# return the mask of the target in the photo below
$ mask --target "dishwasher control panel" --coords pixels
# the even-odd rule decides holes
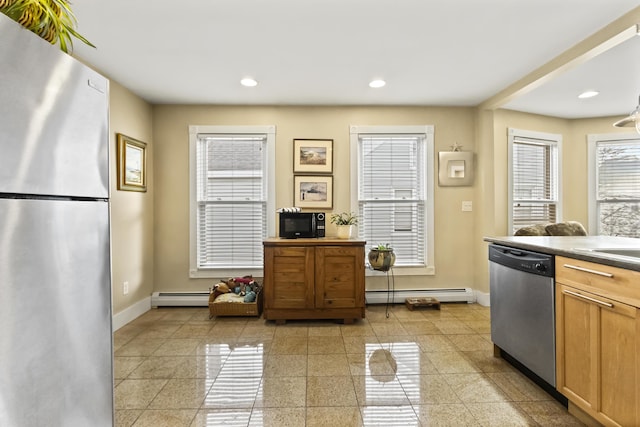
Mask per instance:
[[[554,256],[551,255],[493,244],[489,246],[489,261],[497,263],[514,269],[548,277],[554,277],[555,271]]]

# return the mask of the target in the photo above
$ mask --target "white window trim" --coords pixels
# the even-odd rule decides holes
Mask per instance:
[[[517,129],[512,128],[508,128],[508,144],[507,151],[508,173],[508,218],[507,229],[508,235],[513,235],[513,161],[513,145],[515,137],[519,137],[551,141],[555,142],[557,148],[558,170],[557,183],[558,187],[557,191],[556,220],[558,222],[562,221],[562,159],[562,135],[549,133]]]
[[[256,277],[263,277],[263,269],[240,269],[197,268],[197,262],[197,165],[196,161],[198,134],[256,134],[267,135],[267,162],[266,166],[267,188],[267,195],[275,195],[275,137],[276,127],[272,125],[266,126],[205,126],[191,125],[189,129],[189,174],[190,178],[189,201],[190,210],[189,214],[190,224],[189,257],[189,278],[220,278],[235,277],[241,275],[252,275]],[[267,197],[267,236],[275,236],[275,197]]]
[[[434,125],[406,126],[366,126],[350,125],[350,147],[351,169],[350,179],[351,189],[351,211],[358,212],[358,172],[360,168],[358,150],[358,135],[366,133],[395,134],[425,134],[425,155],[426,159],[425,188],[426,205],[424,222],[426,228],[425,251],[426,255],[425,267],[393,267],[394,275],[435,275],[434,254],[434,175],[435,171],[434,156]],[[373,270],[366,270],[366,276],[386,276],[386,273]]]
[[[596,152],[597,143],[610,141],[615,142],[615,141],[638,140],[640,135],[634,133],[630,134],[624,133],[613,133],[609,134],[591,134],[587,135],[587,140],[588,148],[587,152],[588,172],[588,234],[599,235],[597,207],[597,199],[596,195],[597,183]]]

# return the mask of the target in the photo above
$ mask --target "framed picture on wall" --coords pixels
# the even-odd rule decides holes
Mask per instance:
[[[320,208],[331,209],[333,196],[333,176],[319,176],[297,175],[294,178],[294,206],[302,208]]]
[[[117,135],[117,173],[118,177],[117,182],[117,186],[118,190],[131,191],[146,192],[147,188],[146,171],[146,143],[137,140],[119,133]]]
[[[294,160],[293,169],[294,173],[332,173],[333,147],[333,139],[294,139]]]

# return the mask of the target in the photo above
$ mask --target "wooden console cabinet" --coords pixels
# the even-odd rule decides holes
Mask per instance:
[[[351,323],[354,319],[365,318],[365,288],[364,241],[325,238],[319,239],[285,239],[273,238],[264,241],[264,318],[282,323],[289,319],[343,319],[345,323]]]
[[[628,270],[562,257],[556,257],[556,321],[557,343],[557,389],[579,408],[606,426],[640,426],[640,309],[640,273]]]

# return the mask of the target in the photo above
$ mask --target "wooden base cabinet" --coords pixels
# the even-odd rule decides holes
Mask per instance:
[[[561,261],[556,266],[556,314],[557,350],[557,389],[575,405],[606,426],[640,426],[640,310],[635,306],[621,302],[610,292],[593,292],[599,281],[616,279],[627,270],[616,269],[610,278],[602,279],[607,276],[592,277],[593,271],[611,273],[611,268],[595,264],[578,266],[592,271],[566,271],[576,266],[576,261],[563,262],[563,258],[557,257]]]
[[[342,319],[347,323],[359,318],[365,318],[365,306],[364,241],[333,239],[269,239],[264,241],[264,319],[282,322],[288,319]]]

